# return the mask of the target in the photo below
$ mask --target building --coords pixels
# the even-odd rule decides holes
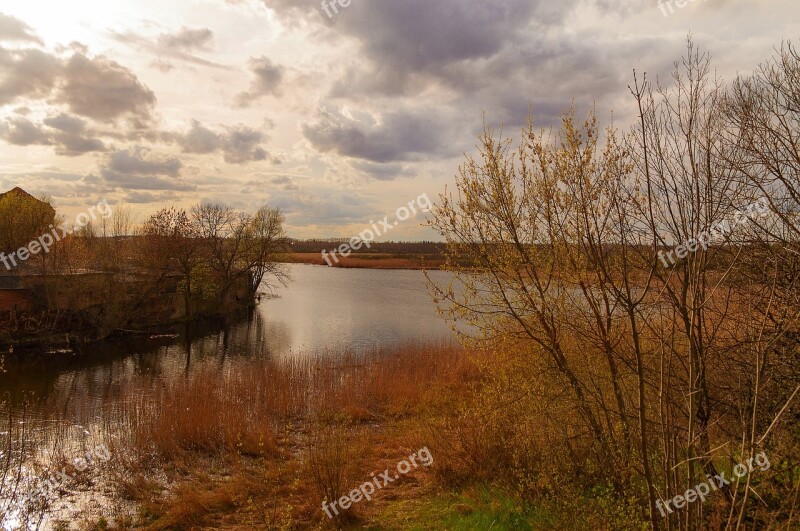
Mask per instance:
[[[18,187],[0,194],[0,252],[11,252],[25,245],[45,232],[49,232],[49,226],[55,222],[56,210],[48,203],[40,200]]]
[[[52,213],[53,217],[55,217],[55,209],[50,204],[40,200],[19,187],[16,187],[11,190],[0,194],[0,201],[2,201],[6,198],[11,199],[17,199],[35,202],[42,206],[46,210]]]

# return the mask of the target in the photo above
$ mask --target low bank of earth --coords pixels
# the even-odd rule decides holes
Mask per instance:
[[[329,255],[330,265],[326,262],[321,253],[291,253],[283,258],[283,263],[295,263],[347,268],[376,269],[400,269],[405,270],[438,269],[444,264],[444,260],[439,256],[431,255],[402,255],[383,253],[355,253],[347,257],[336,255],[335,258]]]

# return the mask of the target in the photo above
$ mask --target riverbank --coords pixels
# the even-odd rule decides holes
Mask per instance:
[[[59,329],[42,329],[35,326],[24,326],[25,322],[42,322],[45,313],[34,315],[23,313],[16,315],[0,312],[0,354],[13,363],[44,356],[48,358],[53,354],[80,355],[85,348],[100,343],[135,339],[140,340],[151,340],[165,338],[177,338],[179,329],[228,320],[235,320],[246,314],[252,308],[255,300],[225,314],[196,316],[190,319],[185,317],[165,319],[158,323],[142,323],[130,322],[125,324],[125,328],[95,328],[87,327],[79,330]],[[76,322],[67,315],[64,322]]]
[[[577,431],[568,446],[553,445],[566,423],[575,423],[577,414],[540,398],[541,390],[528,386],[539,369],[533,359],[520,358],[517,351],[470,351],[450,343],[406,344],[397,347],[278,359],[264,357],[224,368],[213,359],[153,388],[151,374],[146,369],[115,385],[98,406],[103,428],[88,428],[72,414],[86,410],[91,394],[70,395],[68,402],[47,404],[47,417],[25,417],[25,410],[2,411],[9,423],[0,440],[15,455],[33,455],[21,482],[0,487],[0,513],[13,516],[17,525],[43,521],[46,528],[179,530],[186,529],[647,529],[643,497],[622,496],[591,467],[572,468],[565,456],[586,452],[588,437]],[[768,499],[786,479],[782,463],[788,457],[777,448],[769,450],[773,468],[760,470],[753,482]],[[54,493],[30,501],[24,486],[35,485],[52,470],[60,470],[65,478]],[[721,492],[703,503],[709,518],[725,518],[729,510]],[[110,458],[79,471],[75,455],[96,454],[99,447]],[[18,466],[13,457],[4,463],[12,484]],[[720,460],[718,470],[731,477],[731,464]],[[65,435],[68,426],[80,428],[77,438]],[[641,490],[641,484],[633,481],[628,488]],[[66,426],[54,435],[52,426]]]
[[[326,262],[321,253],[291,253],[280,259],[284,263],[307,264],[343,268],[374,269],[415,270],[433,270],[440,269],[445,262],[439,255],[400,255],[389,253],[359,253],[346,257],[337,255],[335,260],[329,256],[330,264]]]
[[[400,499],[410,500],[437,488],[435,467],[419,467],[382,488],[372,499],[342,510],[331,520],[323,509],[323,501],[335,492],[337,499],[386,469],[395,470],[396,464],[427,444],[424,422],[445,401],[452,400],[480,375],[468,352],[450,344],[408,345],[392,350],[381,349],[362,354],[344,353],[334,357],[298,358],[277,363],[263,362],[222,378],[211,372],[198,372],[187,382],[176,382],[156,401],[144,401],[110,415],[124,425],[135,416],[138,422],[130,433],[116,440],[117,454],[127,456],[125,462],[114,463],[124,491],[149,517],[128,522],[151,529],[177,529],[190,527],[300,529],[364,525],[383,521],[382,514]]]
[[[595,528],[610,520],[603,506],[612,503],[606,494],[577,495],[582,509],[543,495],[534,503],[509,487],[504,477],[513,452],[524,451],[517,441],[506,441],[492,424],[475,422],[475,392],[490,385],[493,361],[489,353],[464,350],[454,344],[414,344],[362,353],[344,352],[334,356],[295,358],[279,362],[263,359],[222,374],[211,367],[169,381],[155,393],[148,392],[147,373],[116,388],[114,398],[104,403],[102,413],[104,430],[83,442],[107,448],[111,459],[79,474],[62,436],[45,451],[69,477],[79,478],[25,513],[32,519],[59,505],[64,498],[82,500],[80,511],[70,513],[69,521],[45,516],[48,526],[84,529],[304,529],[369,528],[376,529]],[[366,499],[353,490],[378,481],[378,486]],[[409,456],[425,456],[411,465]],[[337,511],[325,511],[335,499]],[[32,438],[25,447],[37,447]]]

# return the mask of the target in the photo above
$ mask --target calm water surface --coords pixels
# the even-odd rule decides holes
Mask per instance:
[[[78,354],[54,353],[32,363],[6,363],[5,372],[0,374],[0,392],[16,403],[24,396],[39,399],[50,397],[57,398],[58,407],[70,408],[70,404],[81,404],[82,409],[94,401],[113,399],[118,388],[129,379],[152,379],[153,385],[203,367],[225,370],[268,357],[277,359],[295,355],[324,355],[344,348],[363,349],[392,346],[408,340],[422,341],[452,338],[450,329],[437,313],[428,290],[423,273],[418,271],[339,269],[307,265],[289,265],[293,281],[286,287],[279,287],[247,316],[232,322],[193,325],[161,337],[137,337],[95,345]],[[437,283],[446,283],[447,273],[433,271],[432,276]]]

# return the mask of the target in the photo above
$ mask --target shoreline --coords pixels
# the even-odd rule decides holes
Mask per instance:
[[[47,358],[53,354],[80,355],[83,348],[106,342],[122,341],[138,338],[145,340],[154,340],[166,337],[178,337],[181,328],[196,326],[233,320],[245,314],[255,305],[255,301],[226,313],[196,316],[190,319],[175,319],[158,323],[131,324],[124,328],[115,328],[96,337],[61,331],[49,331],[41,333],[35,333],[20,339],[0,339],[0,355],[10,362],[27,362],[34,358]]]
[[[446,261],[441,258],[435,258],[424,255],[408,256],[386,253],[355,253],[350,257],[337,256],[338,261],[328,265],[320,253],[291,253],[278,260],[278,263],[316,265],[336,268],[400,270],[439,270]]]

